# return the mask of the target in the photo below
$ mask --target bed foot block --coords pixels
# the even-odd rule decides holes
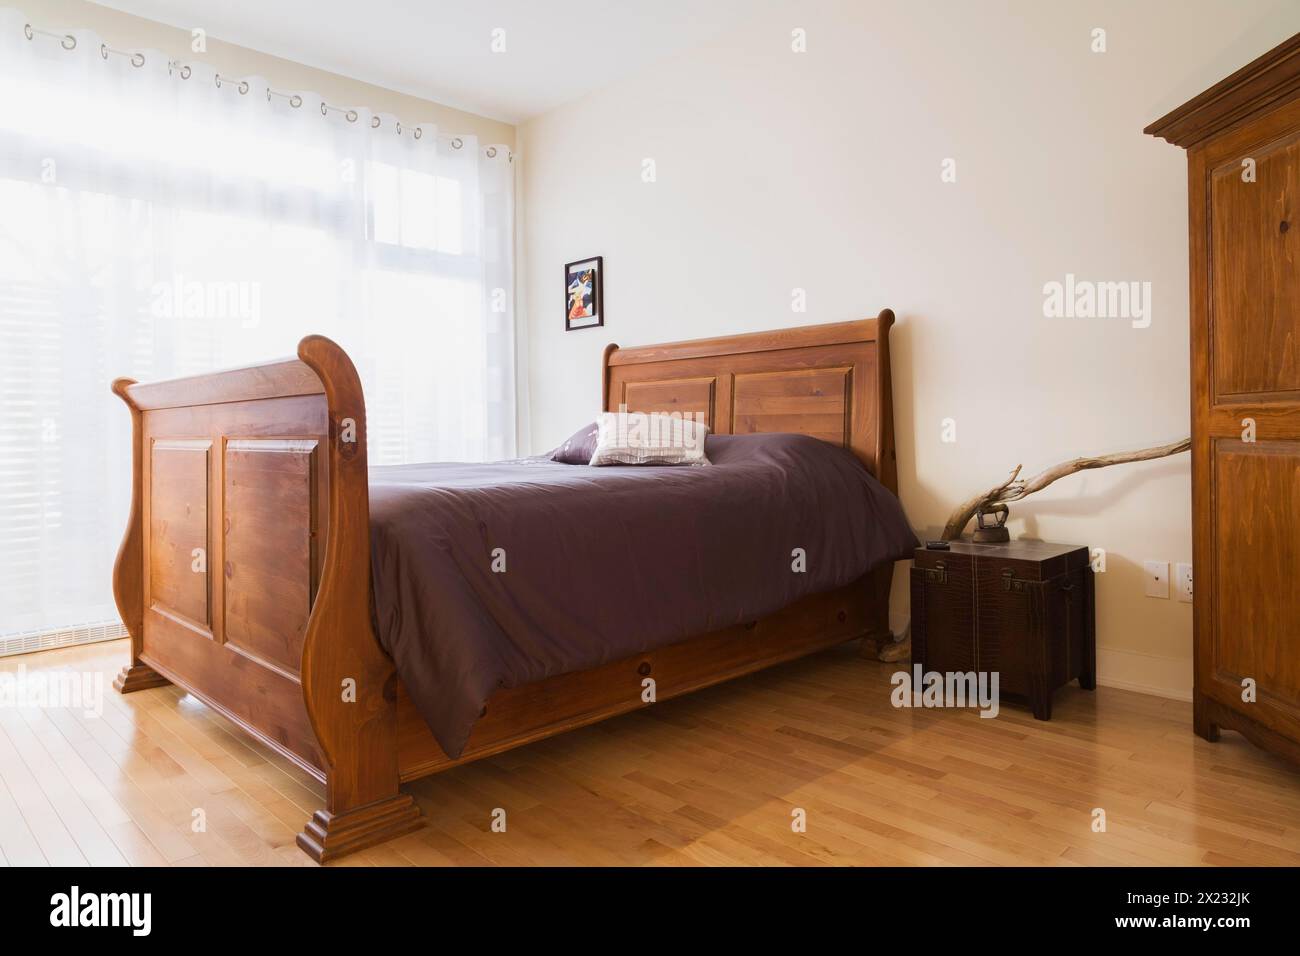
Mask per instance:
[[[865,635],[862,641],[860,652],[862,657],[887,662],[911,661],[910,625],[901,635],[896,636],[887,628],[874,630]]]
[[[170,684],[169,680],[144,663],[138,662],[125,666],[114,680],[113,685],[114,689],[123,694]]]
[[[322,863],[416,830],[423,826],[419,809],[410,795],[399,794],[392,798],[340,813],[318,810],[297,837],[297,845],[317,862]]]

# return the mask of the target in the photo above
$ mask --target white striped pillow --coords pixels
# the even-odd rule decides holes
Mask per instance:
[[[598,433],[596,446],[590,462],[592,466],[623,464],[640,465],[708,465],[704,443],[709,430],[703,421],[677,413],[631,413],[621,411],[602,413],[597,420]]]

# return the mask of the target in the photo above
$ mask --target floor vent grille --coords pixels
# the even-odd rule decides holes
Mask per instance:
[[[119,621],[108,621],[99,623],[59,629],[26,632],[0,636],[0,657],[4,657],[57,648],[94,643],[122,638],[128,636],[127,628]]]

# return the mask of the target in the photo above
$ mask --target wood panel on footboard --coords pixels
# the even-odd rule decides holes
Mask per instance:
[[[116,380],[112,390],[129,408],[133,425],[133,494],[127,529],[114,567],[114,598],[130,634],[131,658],[114,684],[123,694],[173,681],[325,783],[326,800],[298,836],[299,847],[321,862],[419,828],[418,808],[400,783],[643,706],[642,679],[653,674],[662,700],[862,636],[886,632],[892,565],[850,586],[806,598],[765,618],[599,667],[495,693],[460,759],[448,759],[411,703],[373,631],[370,609],[369,501],[364,394],[353,364],[340,346],[318,335],[301,341],[296,359],[158,383]],[[796,431],[851,447],[891,490],[896,490],[887,335],[894,316],[887,310],[876,319],[628,350],[606,349],[601,373],[605,408],[705,410],[715,431]]]

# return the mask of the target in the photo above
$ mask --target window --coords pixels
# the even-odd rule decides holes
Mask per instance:
[[[355,359],[366,389],[372,464],[503,458],[515,453],[512,288],[512,172],[509,150],[411,125],[303,93],[299,103],[258,81],[222,80],[198,63],[183,67],[147,50],[143,67],[116,53],[102,58],[97,37],[77,32],[74,50],[39,32],[28,39],[17,13],[0,10],[0,536],[0,654],[115,620],[110,573],[129,505],[130,421],[108,385],[116,376],[158,380],[294,354],[299,338],[317,332],[338,340]]]

